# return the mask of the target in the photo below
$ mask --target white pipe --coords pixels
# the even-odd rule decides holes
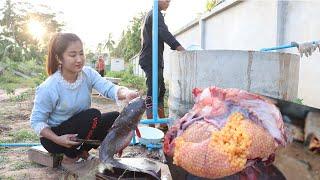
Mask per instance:
[[[205,20],[202,18],[200,18],[199,23],[200,40],[200,45],[201,49],[205,50],[203,49],[205,49]]]

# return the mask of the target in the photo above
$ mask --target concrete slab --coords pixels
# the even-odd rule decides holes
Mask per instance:
[[[293,54],[283,53],[268,53],[256,51],[224,50],[204,50],[202,51],[189,51],[170,54],[170,74],[168,78],[169,82],[169,109],[170,117],[174,118],[178,118],[184,115],[192,106],[193,102],[192,89],[196,87],[205,88],[211,86],[217,86],[223,88],[236,88],[263,95],[291,101],[297,98],[298,93],[299,71],[299,56]]]

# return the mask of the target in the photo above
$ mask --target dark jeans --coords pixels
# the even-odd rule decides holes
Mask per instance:
[[[105,71],[106,70],[103,70],[99,71],[99,74],[102,76],[100,77],[104,77]]]
[[[166,92],[165,86],[163,74],[163,68],[158,68],[158,103],[158,107],[163,107],[164,105],[164,100],[165,90]],[[149,107],[152,106],[152,67],[142,67],[142,68],[146,75],[147,95],[147,97],[146,102]]]
[[[99,110],[92,108],[81,112],[73,116],[69,119],[56,127],[52,127],[51,129],[56,135],[60,136],[66,134],[78,134],[78,138],[82,139],[86,139],[97,140],[103,141],[116,118],[119,116],[119,112],[111,112],[102,114]],[[46,150],[51,153],[62,153],[71,158],[75,158],[83,151],[88,151],[94,148],[98,148],[98,145],[91,145],[85,144],[68,148],[61,146],[46,138],[42,137],[40,139],[41,143]]]

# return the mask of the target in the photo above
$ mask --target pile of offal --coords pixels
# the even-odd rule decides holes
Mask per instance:
[[[281,114],[277,107],[268,100],[260,96],[237,89],[224,89],[216,87],[210,87],[203,89],[194,88],[193,92],[195,104],[192,109],[174,124],[165,135],[163,151],[169,156],[173,158],[173,163],[193,175],[206,178],[219,178],[241,173],[242,177],[249,179],[253,179],[259,176],[259,171],[255,167],[259,162],[261,170],[261,164],[266,167],[274,161],[276,148],[287,146],[288,142],[288,136],[284,129],[284,125]],[[125,107],[115,122],[111,130],[102,143],[100,149],[100,159],[103,164],[104,170],[108,170],[112,171],[113,168],[122,168],[131,171],[142,171],[156,178],[160,177],[154,172],[140,169],[122,164],[113,158],[114,154],[121,152],[129,143],[134,134],[140,119],[145,109],[144,100],[141,98],[136,98]]]

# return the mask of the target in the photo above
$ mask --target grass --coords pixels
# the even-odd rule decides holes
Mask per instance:
[[[10,97],[9,101],[10,100],[12,102],[21,102],[26,100],[34,93],[33,89],[31,89],[27,91],[22,93],[19,95]]]
[[[10,176],[4,176],[0,175],[0,180],[15,180],[15,178]]]
[[[12,143],[21,142],[37,142],[39,141],[39,137],[33,132],[30,130],[24,129],[22,129],[14,132],[10,132],[9,135],[10,139],[6,142],[8,142],[8,141]]]
[[[303,105],[303,99],[299,98],[297,98],[292,101],[292,102]]]
[[[5,114],[5,112],[0,110],[0,123],[4,123],[2,122],[1,121],[3,118]],[[1,140],[0,139],[0,141],[1,141]]]
[[[0,67],[4,67],[5,68],[4,72],[0,76],[0,89],[2,89],[6,90],[7,94],[13,94],[15,90],[15,89],[23,87],[35,87],[41,83],[46,77],[46,76],[44,72],[44,66],[42,65],[37,64],[36,61],[32,60],[23,62],[24,63],[9,61],[9,60],[4,62],[0,62]],[[14,74],[14,70],[20,72],[31,78],[25,78],[18,76]]]
[[[0,153],[5,153],[9,152],[9,149],[5,147],[0,147]],[[2,143],[6,143],[4,142],[2,142]],[[0,162],[0,164],[1,164],[1,163]],[[1,142],[0,142],[0,143],[1,143]]]
[[[4,147],[0,147],[0,153],[4,153],[8,152],[8,148]],[[2,139],[0,139],[0,143],[7,143],[6,140]],[[0,165],[3,160],[2,157],[3,157],[1,154],[0,159]]]
[[[3,164],[5,164],[8,160],[9,158],[5,156],[0,156],[0,165]]]
[[[15,76],[13,73],[9,72],[5,72],[4,74],[0,76],[0,89],[2,89],[6,90],[7,94],[13,94],[15,89],[16,89],[19,84],[22,83],[22,79]]]
[[[38,86],[42,81],[43,83],[45,76],[42,74],[38,74],[40,75],[36,77],[32,77],[28,79],[14,75],[14,73],[7,71],[2,75],[0,77],[0,89],[2,89],[6,90],[7,94],[14,94],[15,90],[15,89],[23,87],[34,87]]]
[[[41,166],[33,162],[19,161],[20,162],[16,162],[15,165],[14,163],[11,170],[17,170],[26,169],[32,167],[41,167]]]
[[[145,78],[136,76],[133,73],[129,67],[129,70],[117,72],[112,71],[108,71],[106,75],[109,77],[121,78],[120,85],[125,86],[131,88],[138,89],[139,91],[146,92]]]

